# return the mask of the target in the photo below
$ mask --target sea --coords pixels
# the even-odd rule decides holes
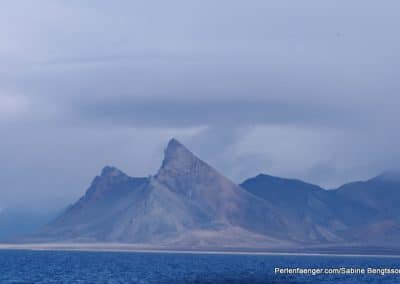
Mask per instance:
[[[400,283],[400,258],[392,257],[360,256],[287,255],[221,254],[197,253],[164,253],[110,252],[60,251],[6,250],[0,250],[0,283],[358,283]]]

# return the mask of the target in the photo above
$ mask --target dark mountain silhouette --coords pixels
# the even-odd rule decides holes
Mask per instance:
[[[262,174],[245,181],[240,185],[249,192],[274,204],[280,209],[279,213],[291,220],[293,226],[297,225],[295,232],[289,232],[298,234],[303,231],[303,237],[306,242],[312,241],[329,242],[340,242],[348,239],[348,230],[362,223],[367,219],[371,219],[375,218],[375,211],[368,207],[353,200],[348,199],[338,194],[334,191],[325,190],[318,186],[298,180],[281,178]]]
[[[378,242],[386,244],[391,243],[397,244],[400,239],[400,209],[399,205],[400,201],[400,174],[393,172],[388,172],[368,180],[349,183],[340,187],[335,191],[338,195],[368,207],[376,213],[373,219],[366,219],[359,227],[355,228],[351,231],[351,235],[360,241],[377,243]]]
[[[335,191],[340,195],[379,210],[384,215],[400,217],[400,208],[399,204],[400,196],[400,175],[393,173],[386,173],[365,181],[361,181],[344,184]]]

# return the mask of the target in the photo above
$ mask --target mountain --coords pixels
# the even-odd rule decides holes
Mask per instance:
[[[362,224],[351,232],[353,236],[359,240],[366,242],[398,243],[400,240],[400,179],[400,174],[393,172],[387,172],[371,179],[364,181],[359,181],[345,184],[335,190],[338,195],[368,207],[376,213],[373,219],[365,219]]]
[[[102,171],[100,176],[96,176],[87,191],[85,195],[74,204],[70,206],[58,217],[39,232],[39,236],[47,240],[57,240],[61,239],[83,241],[94,241],[110,239],[113,237],[109,234],[115,234],[116,221],[125,217],[126,212],[133,209],[137,209],[139,207],[131,208],[132,204],[131,200],[135,200],[138,205],[145,196],[144,189],[148,183],[148,178],[131,178],[121,171],[113,167],[105,167]]]
[[[368,180],[349,183],[343,185],[336,190],[337,194],[356,201],[378,210],[383,214],[390,216],[400,217],[400,208],[399,204],[400,200],[400,175],[388,172]]]
[[[166,147],[162,164],[156,174],[148,177],[131,177],[115,167],[106,167],[94,179],[82,198],[70,206],[59,216],[36,232],[24,238],[20,242],[57,243],[120,243],[154,247],[183,248],[275,249],[280,248],[324,248],[347,247],[398,246],[400,239],[400,210],[397,205],[400,200],[399,188],[400,180],[399,175],[385,174],[367,181],[346,184],[335,190],[326,190],[318,186],[298,180],[275,177],[263,174],[249,179],[238,185],[225,177],[208,164],[200,159],[175,139],[171,139]]]
[[[52,222],[47,225],[33,237],[35,241],[47,242],[62,241],[85,242],[114,242],[179,245],[206,245],[210,246],[261,245],[265,246],[292,242],[287,234],[286,220],[277,213],[278,209],[272,204],[247,192],[219,173],[205,162],[201,160],[174,138],[168,144],[162,166],[156,174],[147,178],[134,178],[113,167],[105,167],[100,175],[95,178],[83,197]]]
[[[282,216],[287,216],[294,224],[298,224],[298,229],[292,226],[297,234],[305,233],[304,239],[308,242],[313,239],[316,243],[333,245],[348,244],[363,246],[396,246],[400,240],[400,209],[398,205],[400,201],[400,175],[393,173],[385,173],[369,180],[349,183],[334,190],[326,190],[314,185],[299,180],[282,178],[265,175],[259,175],[243,182],[241,186],[249,192],[274,204],[280,209],[278,213]]]
[[[249,192],[273,204],[277,205],[280,215],[285,216],[292,222],[294,230],[291,234],[301,235],[305,242],[343,242],[349,238],[348,231],[368,219],[374,219],[375,211],[368,207],[353,200],[344,197],[338,194],[334,191],[322,189],[321,187],[295,179],[288,179],[261,174],[253,178],[248,179],[240,185]]]
[[[255,177],[245,180],[240,186],[249,192],[264,199],[268,200],[273,203],[279,205],[279,207],[285,207],[295,211],[299,204],[303,204],[307,202],[311,196],[325,193],[326,191],[318,186],[298,180],[276,177],[264,174],[261,174]]]

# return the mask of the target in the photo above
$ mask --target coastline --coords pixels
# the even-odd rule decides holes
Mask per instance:
[[[39,251],[59,251],[82,252],[115,252],[138,253],[154,253],[177,254],[199,254],[222,255],[238,255],[283,256],[304,256],[343,257],[360,257],[383,258],[400,258],[400,253],[397,251],[391,254],[386,254],[377,252],[373,253],[359,253],[343,252],[332,250],[329,251],[320,249],[321,250],[299,249],[296,250],[292,249],[265,249],[260,248],[259,250],[255,249],[221,248],[216,248],[212,249],[208,248],[179,248],[157,247],[144,246],[128,244],[106,244],[98,243],[94,244],[76,243],[58,243],[36,244],[12,244],[0,243],[0,250],[16,250]]]

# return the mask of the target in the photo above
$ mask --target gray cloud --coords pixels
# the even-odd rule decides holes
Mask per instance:
[[[290,1],[149,1],[143,2],[121,1],[98,1],[94,4],[77,1],[45,1],[39,4],[28,1],[5,1],[0,12],[0,129],[2,136],[0,156],[4,162],[0,169],[0,200],[8,204],[21,199],[70,201],[80,195],[93,175],[105,164],[114,164],[134,175],[145,175],[155,172],[161,159],[163,144],[172,136],[179,138],[198,154],[236,181],[263,172],[301,178],[330,187],[352,179],[365,178],[391,168],[398,168],[400,135],[397,130],[400,83],[396,76],[400,70],[400,41],[396,35],[400,20],[397,14],[400,5],[395,1],[303,1],[294,3]]]

